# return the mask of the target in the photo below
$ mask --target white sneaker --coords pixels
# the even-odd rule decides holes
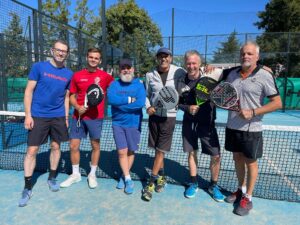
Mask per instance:
[[[71,186],[73,184],[81,181],[81,175],[79,174],[71,174],[65,181],[60,184],[60,187],[65,188]]]
[[[96,176],[92,175],[88,175],[88,184],[91,189],[93,189],[97,187],[97,185],[98,185]]]

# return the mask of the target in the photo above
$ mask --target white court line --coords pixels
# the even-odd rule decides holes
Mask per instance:
[[[289,180],[287,176],[285,176],[285,174],[277,167],[273,161],[268,158],[269,157],[264,156],[264,157],[267,161],[270,166],[273,167],[284,180],[291,189],[299,196],[300,196],[300,192],[298,188]]]

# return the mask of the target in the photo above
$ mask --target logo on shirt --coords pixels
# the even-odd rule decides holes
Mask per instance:
[[[46,76],[53,79],[60,80],[66,82],[68,81],[67,78],[62,77],[52,74],[44,72],[44,76]]]
[[[101,77],[97,77],[94,79],[94,83],[98,85],[99,85],[101,79],[99,78]]]

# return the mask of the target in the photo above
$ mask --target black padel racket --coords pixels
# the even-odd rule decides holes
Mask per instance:
[[[210,99],[210,94],[213,89],[217,86],[218,82],[214,79],[210,77],[206,76],[202,76],[196,84],[195,88],[195,92],[196,104],[199,106],[206,102],[206,101]]]
[[[104,97],[104,93],[100,86],[96,84],[91,84],[88,88],[85,95],[84,103],[84,107],[86,108],[91,107],[95,107],[101,103],[103,101]],[[80,127],[81,123],[80,122],[81,118],[80,114],[77,121],[77,127]]]
[[[175,108],[177,105],[179,100],[179,96],[175,88],[170,86],[165,86],[159,91],[158,96],[153,105],[156,108],[160,108],[167,109],[167,110]]]
[[[210,97],[212,102],[218,107],[228,110],[236,111],[240,111],[240,105],[239,100],[238,93],[235,87],[230,83],[226,82],[223,82],[219,84],[211,91]]]

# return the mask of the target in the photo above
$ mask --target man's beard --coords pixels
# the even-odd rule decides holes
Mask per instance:
[[[134,74],[133,73],[129,73],[127,74],[120,74],[120,78],[122,82],[129,83],[133,80],[134,76]]]
[[[242,67],[244,68],[248,68],[251,67],[251,63],[247,61],[246,61],[242,63]]]

